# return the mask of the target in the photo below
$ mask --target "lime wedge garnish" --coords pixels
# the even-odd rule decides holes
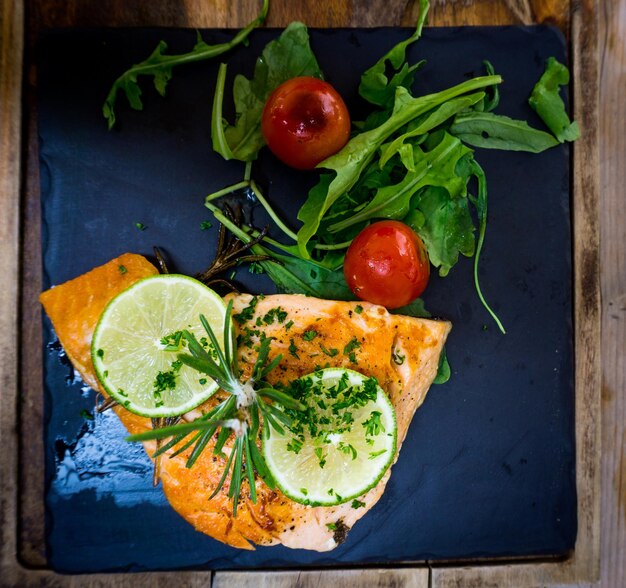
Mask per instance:
[[[186,352],[186,341],[182,334],[184,329],[193,334],[210,354],[211,345],[198,317],[203,314],[215,333],[221,334],[224,328],[225,306],[220,296],[198,281],[182,275],[168,274],[143,279],[122,292],[109,303],[100,318],[92,339],[92,358],[96,373],[106,392],[131,412],[148,417],[176,416],[192,410],[211,396],[217,389],[217,385],[208,377],[176,360],[178,352]]]
[[[374,378],[368,378],[354,371],[345,369],[325,369],[307,375],[291,384],[291,394],[308,408],[303,411],[285,411],[293,418],[284,435],[271,428],[269,439],[264,440],[263,449],[267,465],[282,492],[296,502],[317,506],[333,506],[361,496],[377,484],[395,458],[397,430],[395,412],[390,400]]]

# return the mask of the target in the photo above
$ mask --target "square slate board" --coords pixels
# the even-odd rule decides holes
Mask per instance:
[[[477,150],[489,182],[489,226],[480,271],[484,291],[509,331],[502,336],[479,303],[473,288],[471,260],[462,259],[445,280],[434,276],[423,298],[434,315],[449,318],[454,326],[447,348],[453,374],[448,384],[433,387],[415,417],[383,498],[351,531],[346,542],[331,553],[319,553],[275,547],[239,552],[195,531],[170,508],[161,491],[151,485],[152,466],[141,447],[123,442],[125,431],[112,412],[86,419],[80,411],[93,409],[94,397],[59,354],[48,319],[44,317],[45,369],[47,547],[50,566],[61,572],[202,568],[221,569],[312,567],[383,564],[431,559],[560,555],[573,548],[576,534],[569,151],[566,145],[539,155]],[[39,40],[38,84],[45,288],[68,280],[128,250],[151,256],[152,245],[162,247],[175,270],[193,274],[207,266],[215,246],[216,230],[200,231],[200,222],[212,218],[202,204],[205,195],[242,178],[243,164],[224,161],[211,150],[210,109],[219,60],[229,62],[229,87],[236,72],[251,76],[255,58],[277,30],[254,31],[250,44],[212,62],[178,68],[163,100],[144,79],[144,112],[130,111],[122,97],[117,105],[118,127],[108,133],[100,108],[112,81],[130,65],[144,59],[163,37],[173,52],[189,50],[195,39],[194,31],[139,29],[51,31]],[[525,102],[549,55],[565,62],[565,41],[555,29],[540,27],[426,29],[423,39],[408,50],[411,63],[425,57],[429,63],[417,74],[417,94],[440,90],[482,73],[482,59],[489,59],[505,80],[498,112],[543,126]],[[311,30],[311,43],[327,79],[343,94],[356,121],[368,111],[356,92],[360,73],[410,32],[398,29],[347,30]],[[264,151],[253,172],[271,201],[292,220],[316,174],[290,171]],[[237,273],[242,288],[255,292],[273,292],[272,283],[243,269]],[[222,42],[233,34],[226,31],[205,31],[207,42]],[[257,225],[264,225],[263,210],[257,207],[250,212]],[[137,231],[136,221],[148,227]]]

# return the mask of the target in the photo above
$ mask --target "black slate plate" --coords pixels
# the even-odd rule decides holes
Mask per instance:
[[[501,336],[478,301],[472,286],[471,262],[463,259],[446,279],[433,278],[424,297],[433,314],[449,318],[455,326],[447,349],[453,373],[450,383],[432,388],[423,407],[417,412],[383,498],[335,551],[321,554],[278,547],[239,552],[195,531],[170,508],[161,491],[151,487],[151,464],[141,448],[123,442],[124,430],[113,413],[86,419],[80,411],[93,409],[93,393],[76,380],[54,349],[45,356],[45,413],[47,538],[50,566],[62,572],[196,568],[320,567],[405,562],[425,559],[557,555],[573,549],[576,533],[568,146],[537,155],[481,151],[477,156],[487,173],[490,191],[489,228],[480,272],[485,292],[509,331]],[[45,286],[59,284],[127,250],[150,255],[153,244],[161,246],[177,271],[193,273],[204,268],[212,256],[216,231],[200,231],[200,223],[212,215],[202,207],[204,195],[242,178],[242,164],[224,162],[210,150],[210,108],[218,61],[177,69],[165,100],[144,84],[145,112],[131,112],[122,100],[118,106],[119,126],[109,133],[99,110],[112,80],[130,64],[142,60],[163,37],[175,52],[189,49],[195,38],[192,31],[130,29],[53,31],[45,35],[38,46],[44,273]],[[418,75],[419,93],[442,89],[482,72],[482,59],[489,59],[504,77],[500,112],[542,126],[525,102],[549,55],[565,61],[564,39],[552,28],[427,28],[423,39],[409,51],[412,62],[426,57],[428,64]],[[356,94],[359,74],[409,32],[396,29],[348,30],[312,30],[312,45],[328,78],[345,97],[356,119],[365,111]],[[290,171],[264,152],[254,174],[265,186],[269,199],[293,219],[314,177]],[[252,72],[255,57],[277,31],[265,30],[253,33],[250,46],[228,54],[229,74]],[[237,279],[250,291],[272,292],[268,279],[240,270]],[[210,30],[204,37],[214,43],[229,38],[231,33]],[[56,339],[44,318],[45,341]],[[257,208],[253,216],[261,225],[264,219]],[[136,221],[148,227],[137,231]]]

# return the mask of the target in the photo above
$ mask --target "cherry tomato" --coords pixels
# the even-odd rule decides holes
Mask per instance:
[[[344,274],[348,285],[354,294],[361,299],[384,306],[390,309],[401,307],[411,302],[423,292],[429,280],[430,266],[426,248],[419,236],[407,225],[398,221],[388,220],[374,223],[362,230],[352,242],[346,254],[344,265]]]
[[[339,151],[348,142],[350,130],[350,117],[344,101],[334,88],[325,81],[311,77],[297,77],[287,81],[274,90],[267,101],[262,115],[261,128],[267,145],[277,158],[293,168],[306,170],[312,169],[323,160]]]

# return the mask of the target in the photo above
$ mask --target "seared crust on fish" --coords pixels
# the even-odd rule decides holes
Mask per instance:
[[[399,451],[415,411],[422,403],[438,369],[439,359],[451,326],[449,322],[392,315],[383,307],[363,302],[341,302],[284,294],[255,297],[242,294],[232,295],[234,323],[239,341],[238,354],[245,376],[254,362],[257,346],[261,337],[273,337],[269,359],[282,355],[281,363],[267,376],[271,384],[286,383],[322,367],[341,367],[354,369],[369,377],[375,377],[390,398],[396,411]],[[237,517],[233,517],[228,478],[218,495],[209,500],[225,467],[226,458],[212,454],[213,439],[191,469],[185,466],[190,450],[168,459],[167,453],[161,461],[160,476],[165,494],[174,509],[198,530],[234,547],[253,549],[252,544],[268,545],[281,544],[289,547],[324,551],[333,549],[344,539],[347,532],[380,498],[390,475],[390,469],[376,486],[359,499],[365,506],[354,509],[350,502],[332,507],[311,507],[294,502],[277,490],[271,491],[260,478],[256,480],[257,504],[249,500],[249,488],[244,481]],[[86,274],[42,294],[41,299],[67,354],[87,384],[101,392],[91,362],[90,349],[91,337],[101,313],[109,300],[137,280],[157,273],[157,269],[141,256],[126,254]],[[151,421],[116,406],[116,412],[130,433],[138,433],[151,428]],[[216,404],[225,393],[219,393],[184,418],[191,420]],[[155,442],[146,442],[144,447],[150,456],[154,451]],[[315,338],[302,336],[315,330]],[[349,343],[353,353],[343,353]],[[325,353],[331,349],[340,350],[335,354]],[[119,270],[120,264],[126,268],[126,273]]]

